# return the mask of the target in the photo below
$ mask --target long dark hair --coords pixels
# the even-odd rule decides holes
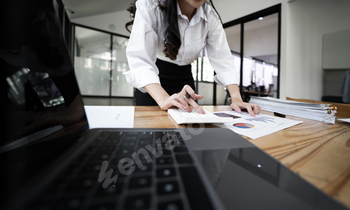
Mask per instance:
[[[179,32],[177,12],[177,0],[165,0],[164,3],[159,2],[159,6],[161,10],[165,13],[165,18],[167,25],[168,23],[167,28],[165,32],[165,39],[164,44],[165,48],[163,52],[164,53],[166,57],[168,57],[172,60],[176,60],[181,43],[180,32]],[[132,25],[133,25],[134,19],[136,12],[136,0],[134,4],[133,2],[130,7],[126,10],[131,13],[130,14],[131,20],[125,24],[126,30],[130,31],[131,32],[128,27]],[[212,0],[208,0],[216,13],[218,14],[212,2]],[[221,19],[219,15],[220,20],[221,22]]]

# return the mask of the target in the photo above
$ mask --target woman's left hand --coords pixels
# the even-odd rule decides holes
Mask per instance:
[[[250,115],[254,117],[261,112],[261,107],[259,105],[251,103],[248,103],[240,101],[233,101],[230,105],[231,108],[240,114],[242,109],[246,109]]]

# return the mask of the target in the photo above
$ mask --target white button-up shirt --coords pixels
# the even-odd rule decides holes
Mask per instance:
[[[206,47],[210,63],[216,72],[215,80],[217,83],[225,86],[231,84],[238,84],[239,76],[235,70],[234,61],[227,42],[225,32],[218,16],[212,8],[212,7],[205,3],[202,7],[198,8],[190,22],[187,17],[181,13],[179,5],[177,5],[179,30],[181,37],[181,43],[176,60],[172,60],[164,56],[164,32],[166,29],[164,22],[165,18],[163,13],[158,6],[160,0],[139,0],[135,3],[137,8],[131,34],[126,51],[130,71],[124,73],[128,83],[142,92],[146,92],[144,87],[149,84],[156,83],[161,84],[158,76],[159,71],[155,63],[157,58],[172,63],[179,65],[186,65],[190,64],[197,59],[202,49]]]

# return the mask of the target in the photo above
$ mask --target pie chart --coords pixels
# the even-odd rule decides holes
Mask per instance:
[[[246,123],[236,123],[232,125],[235,127],[245,129],[250,129],[256,127],[254,125]]]

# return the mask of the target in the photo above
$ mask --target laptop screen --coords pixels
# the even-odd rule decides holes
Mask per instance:
[[[258,148],[252,147],[247,148],[223,149],[201,150],[195,150],[195,154],[203,168],[210,182],[223,204],[227,209],[262,209],[288,209],[292,210],[297,209],[302,210],[319,209],[347,209],[316,188],[276,160]]]
[[[55,6],[54,1],[40,0],[6,0],[1,2],[0,11],[1,23],[0,56],[1,84],[1,120],[2,118],[0,149],[1,164],[4,168],[6,179],[0,180],[7,193],[5,199],[11,197],[14,192],[47,166],[70,146],[75,143],[75,139],[68,136],[62,136],[58,139],[42,140],[47,136],[55,132],[59,132],[64,129],[65,125],[78,121],[84,117],[84,111],[72,63],[65,42]]]
[[[46,132],[51,132],[47,128],[65,123],[73,122],[74,119],[64,119],[63,115],[55,115],[55,112],[60,111],[60,114],[74,102],[80,99],[78,86],[74,73],[74,68],[70,59],[63,35],[60,23],[52,1],[21,1],[5,1],[1,12],[2,20],[1,24],[3,38],[1,38],[0,61],[1,66],[2,88],[1,100],[4,105],[3,112],[6,123],[4,128],[5,138],[1,141],[1,145],[6,144],[42,130],[46,129]]]

